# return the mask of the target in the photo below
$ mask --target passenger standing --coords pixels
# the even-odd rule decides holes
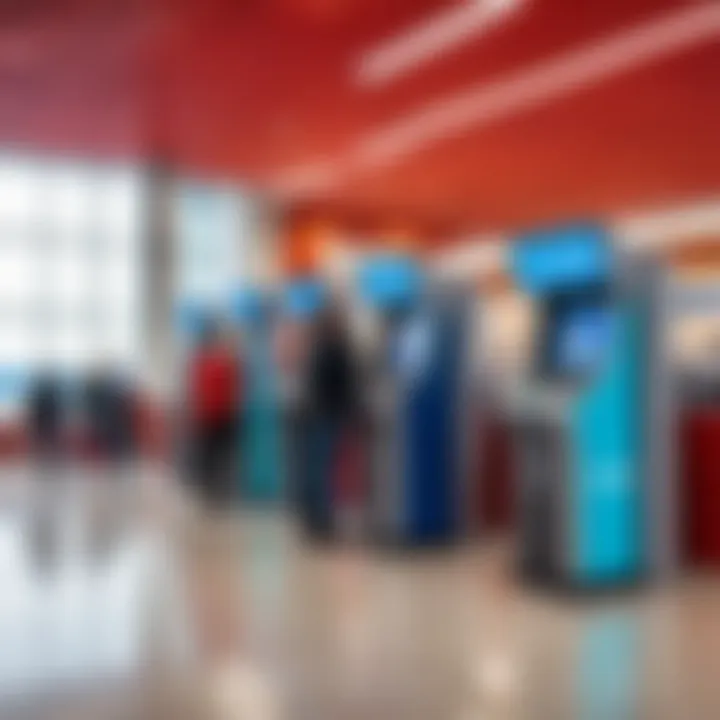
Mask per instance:
[[[200,491],[206,501],[213,505],[220,505],[231,499],[237,466],[237,455],[235,451],[240,437],[239,421],[242,402],[241,394],[243,385],[241,364],[236,352],[216,326],[208,326],[205,331],[195,356],[191,359],[189,371],[189,411],[191,430],[195,447],[195,472]]]
[[[32,451],[34,456],[42,468],[46,468],[59,460],[62,453],[65,429],[62,390],[59,379],[50,372],[43,372],[38,375],[33,382],[29,393],[27,409],[27,427]]]
[[[92,450],[98,460],[112,470],[117,470],[132,457],[135,447],[135,397],[130,385],[109,367],[100,366],[91,373],[86,383],[84,394],[84,409],[85,421]]]
[[[333,310],[329,310],[319,317],[308,361],[307,384],[309,407],[311,415],[310,466],[304,475],[305,487],[304,518],[305,528],[309,535],[317,540],[331,537],[335,530],[334,502],[336,498],[335,488],[342,447],[352,426],[357,406],[357,382],[354,356],[349,334],[339,314]]]
[[[89,494],[92,509],[91,518],[92,548],[101,561],[118,543],[134,517],[136,510],[135,499],[140,486],[136,481],[136,469],[132,463],[136,450],[136,396],[132,386],[125,374],[106,362],[102,362],[92,370],[85,382],[81,399],[85,433],[95,465],[94,479]]]

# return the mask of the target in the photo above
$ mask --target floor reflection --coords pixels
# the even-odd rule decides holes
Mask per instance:
[[[579,720],[598,718],[631,718],[636,716],[641,664],[642,627],[637,614],[631,611],[609,610],[598,614],[586,622],[579,635],[577,646],[577,676],[574,682],[576,715]]]
[[[0,517],[0,704],[26,704],[58,693],[83,692],[140,675],[148,659],[148,612],[163,574],[160,547],[150,528],[142,527],[126,512],[134,494],[127,486],[60,478],[56,484],[28,481],[14,492],[14,501],[4,503]]]
[[[338,720],[571,720],[678,719],[719,717],[720,583],[715,579],[689,579],[662,593],[647,592],[613,602],[572,602],[527,594],[513,578],[505,545],[480,545],[432,556],[390,557],[360,547],[310,548],[301,543],[291,522],[279,512],[229,514],[219,518],[199,514],[171,479],[157,473],[120,481],[74,472],[52,484],[15,476],[0,487],[0,716],[5,720]]]

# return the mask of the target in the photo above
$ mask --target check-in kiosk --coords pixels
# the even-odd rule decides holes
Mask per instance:
[[[622,256],[601,226],[580,224],[527,234],[511,246],[510,267],[516,283],[535,300],[536,338],[526,382],[516,398],[516,444],[519,499],[519,561],[522,574],[531,580],[585,590],[615,587],[658,577],[670,571],[674,563],[675,540],[672,406],[666,347],[665,282],[663,270],[655,261]]]
[[[376,357],[368,379],[368,396],[370,403],[370,526],[373,537],[384,544],[411,546],[442,544],[454,541],[466,530],[465,514],[468,509],[468,411],[471,404],[468,396],[469,376],[469,314],[471,306],[466,295],[431,287],[421,268],[407,258],[383,256],[371,259],[362,270],[359,281],[362,296],[373,309],[378,323],[378,339]]]

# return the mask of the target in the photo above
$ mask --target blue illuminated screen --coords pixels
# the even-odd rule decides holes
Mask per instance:
[[[314,279],[304,279],[294,281],[286,287],[284,301],[285,308],[290,315],[297,317],[309,317],[321,310],[326,301],[326,288],[318,281]]]
[[[577,310],[569,316],[566,321],[564,331],[561,336],[559,350],[561,366],[572,370],[590,368],[597,363],[609,341],[611,317],[607,310],[596,308],[586,308]]]
[[[580,224],[527,234],[513,244],[511,251],[511,266],[513,274],[520,287],[531,293],[543,293],[586,284],[606,281],[611,272],[612,252],[606,233],[599,225]]]
[[[410,259],[398,256],[382,256],[371,259],[361,270],[358,281],[361,294],[364,299],[371,304],[380,307],[392,307],[409,305],[416,299],[422,289],[423,281],[423,274],[418,265]]]
[[[563,375],[571,375],[582,374],[590,371],[601,362],[611,342],[612,322],[612,314],[609,308],[596,305],[567,308],[555,318],[551,331],[549,360],[552,372]]]

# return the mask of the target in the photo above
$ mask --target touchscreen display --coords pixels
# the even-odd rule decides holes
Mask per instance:
[[[592,371],[602,363],[612,342],[613,311],[609,305],[598,297],[573,298],[561,298],[548,306],[544,330],[542,334],[541,355],[542,359],[541,372],[550,376],[571,378],[585,375]]]
[[[610,341],[611,325],[611,315],[607,309],[594,307],[592,308],[579,308],[566,312],[556,330],[556,367],[558,372],[572,374],[583,373],[593,369],[601,362],[604,352]]]

